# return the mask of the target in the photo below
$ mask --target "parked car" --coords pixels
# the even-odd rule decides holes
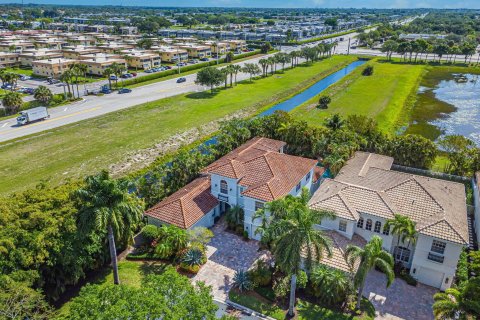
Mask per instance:
[[[209,61],[209,58],[205,57],[203,58],[201,58],[200,61]]]
[[[181,83],[186,82],[186,78],[182,77],[180,78],[178,78],[176,82],[179,83]]]
[[[172,69],[172,68],[173,67],[169,66],[164,67],[169,70]]]
[[[132,72],[131,74],[134,78],[135,76],[136,78],[137,74],[136,72]]]
[[[145,73],[153,73],[155,72],[151,69],[147,69],[149,70],[145,70]]]
[[[29,76],[24,75],[20,75],[20,80],[24,81],[29,80],[32,78]]]
[[[48,79],[47,77],[47,82],[50,84],[56,84],[61,82],[57,79],[55,79],[51,77],[49,77]]]
[[[132,90],[127,88],[122,88],[118,90],[118,92],[119,94],[130,93],[132,92]]]
[[[100,93],[106,94],[110,94],[112,91],[109,87],[108,85],[104,85],[104,87],[103,85],[100,91]]]
[[[113,75],[110,75],[109,79],[112,80],[117,80],[118,79],[117,76]]]

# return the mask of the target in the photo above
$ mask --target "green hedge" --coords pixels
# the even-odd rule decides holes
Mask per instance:
[[[123,81],[123,86],[127,86],[140,83],[162,78],[172,75],[178,74],[178,70],[175,65],[172,69],[160,72],[150,74],[139,77],[129,79]],[[215,59],[207,62],[199,63],[185,66],[181,67],[181,71],[180,75],[185,72],[195,70],[209,66],[213,66],[217,65],[217,60]],[[259,49],[254,51],[245,53],[234,56],[233,60],[237,60],[245,58],[259,54],[260,53]],[[218,61],[219,64],[226,63],[225,57]]]

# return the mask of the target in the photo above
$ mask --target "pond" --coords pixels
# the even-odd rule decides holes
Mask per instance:
[[[459,73],[452,73],[445,70],[434,70],[428,73],[422,81],[418,94],[416,103],[413,108],[410,123],[405,133],[414,133],[419,134],[432,140],[436,140],[442,136],[455,134],[462,135],[470,139],[480,146],[480,75]]]

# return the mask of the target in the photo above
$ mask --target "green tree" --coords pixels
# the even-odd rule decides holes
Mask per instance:
[[[70,84],[71,85],[73,81],[74,75],[73,71],[69,69],[66,69],[60,76],[60,80],[66,84],[67,86],[68,92],[68,96],[70,100],[72,96],[73,96]]]
[[[241,66],[237,64],[234,64],[230,67],[232,67],[232,71],[234,75],[235,85],[237,84],[237,77],[238,73],[242,70],[242,67]]]
[[[367,275],[375,267],[381,270],[386,275],[387,281],[387,287],[389,287],[393,281],[395,277],[393,269],[394,263],[393,256],[382,248],[383,239],[375,234],[363,248],[353,245],[348,245],[345,253],[347,260],[352,267],[358,264],[358,268],[354,277],[354,284],[358,291],[357,298],[357,309],[360,309],[362,294]]]
[[[396,52],[396,51],[398,47],[398,43],[394,40],[386,40],[382,46],[381,51],[385,53],[388,60],[391,60],[391,57],[394,52]]]
[[[111,80],[110,76],[115,73],[114,72],[112,69],[113,68],[107,67],[103,72],[103,76],[107,78],[109,83],[109,89],[112,89]]]
[[[6,110],[7,115],[8,114],[13,114],[18,112],[20,108],[23,104],[23,100],[21,94],[17,92],[8,92],[2,99],[2,103]]]
[[[249,74],[249,79],[251,83],[252,81],[253,76],[254,76],[261,73],[260,67],[257,64],[253,63],[245,63],[242,69],[242,72]]]
[[[91,232],[91,230],[107,230],[110,254],[114,275],[114,284],[120,284],[118,272],[115,238],[120,239],[128,239],[132,237],[133,229],[141,219],[143,212],[143,206],[141,201],[133,194],[129,193],[130,183],[123,180],[115,180],[109,177],[108,171],[103,171],[96,175],[85,178],[85,186],[74,193],[81,202],[81,208],[79,214],[79,221],[80,229],[86,232]]]
[[[397,236],[397,247],[400,243],[400,241],[407,244],[407,248],[409,248],[410,244],[415,245],[416,243],[417,237],[416,224],[409,217],[399,214],[395,214],[393,219],[388,219],[385,225],[385,228],[391,228],[391,234]]]
[[[325,124],[326,127],[334,131],[340,129],[344,124],[344,122],[341,117],[338,113],[337,113],[326,119]]]
[[[436,145],[430,140],[419,135],[407,134],[408,135],[395,136],[389,140],[386,146],[386,153],[394,158],[394,159],[397,164],[419,168],[430,168],[438,153]]]
[[[324,95],[319,98],[319,103],[318,108],[323,109],[327,109],[329,104],[330,104],[331,100],[332,99],[328,96]]]
[[[352,289],[352,284],[350,278],[343,271],[323,265],[318,265],[313,268],[309,279],[312,284],[314,295],[319,298],[322,302],[332,306],[344,302]]]
[[[218,308],[213,301],[210,288],[200,282],[195,285],[191,284],[188,278],[177,273],[175,269],[169,266],[161,275],[149,275],[144,279],[140,288],[124,285],[88,285],[83,287],[78,297],[72,300],[66,320],[96,319],[100,320],[115,319],[199,319],[212,320],[216,319],[215,313]]]
[[[208,86],[210,87],[211,92],[212,94],[214,90],[214,86],[216,86],[223,82],[225,77],[222,71],[216,68],[212,67],[205,67],[198,72],[197,75],[195,82],[197,84]]]
[[[436,319],[478,319],[480,316],[480,277],[470,278],[462,288],[450,288],[442,292],[435,294],[434,297],[433,312]]]
[[[53,95],[50,89],[45,86],[42,86],[42,85],[38,87],[37,88],[34,92],[34,98],[39,101],[43,103],[48,105],[51,100],[53,96]]]
[[[291,283],[289,309],[288,314],[293,316],[294,312],[296,283],[298,274],[300,273],[303,265],[307,270],[311,270],[314,263],[318,263],[326,253],[330,256],[332,254],[331,249],[331,240],[321,231],[314,226],[320,224],[322,219],[335,217],[333,212],[313,210],[307,206],[309,195],[307,188],[303,189],[300,197],[289,195],[281,199],[267,203],[264,208],[256,213],[254,219],[258,218],[262,218],[262,226],[256,230],[263,233],[262,241],[266,241],[270,242],[273,249],[272,252],[275,258],[276,265],[284,272],[291,277]],[[271,215],[271,219],[270,223],[268,223],[267,212]]]
[[[270,43],[268,42],[264,42],[261,46],[261,48],[260,49],[262,54],[266,54],[273,49],[272,48],[272,47]]]

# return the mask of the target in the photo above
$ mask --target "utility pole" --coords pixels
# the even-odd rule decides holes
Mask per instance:
[[[351,53],[350,52],[350,43],[351,39],[349,36],[348,41],[347,54]]]

